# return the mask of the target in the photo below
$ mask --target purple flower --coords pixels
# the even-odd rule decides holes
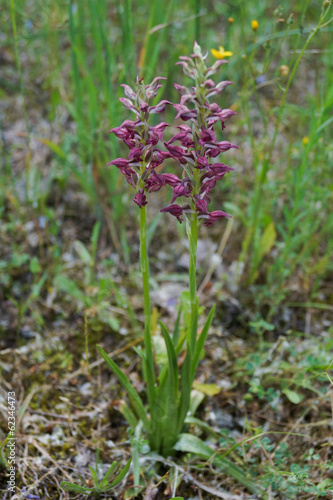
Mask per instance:
[[[177,112],[175,119],[180,118],[185,121],[187,121],[196,117],[197,113],[197,111],[195,110],[191,110],[186,106],[182,104],[174,104],[173,106],[174,108]]]
[[[208,220],[205,221],[203,225],[205,226],[209,226],[213,225],[213,223],[217,221],[223,217],[231,218],[231,215],[228,214],[220,210],[218,210],[210,213],[209,212]]]
[[[146,196],[142,188],[136,194],[133,200],[139,207],[140,209],[147,204]]]
[[[167,143],[164,143],[165,146],[168,150],[173,158],[183,159],[181,158],[183,158],[185,153],[186,153],[184,149],[178,146],[171,145]]]
[[[201,214],[208,214],[207,205],[207,201],[203,199],[198,199],[198,201],[196,203],[196,207],[197,211]]]
[[[172,205],[174,202],[177,198],[182,196],[189,197],[192,191],[192,188],[187,179],[184,183],[184,180],[178,185],[174,188],[173,196],[171,202]]]
[[[176,186],[181,182],[179,178],[174,174],[168,174],[164,173],[166,174],[161,174],[160,178],[161,177],[162,177],[165,183],[171,186]]]
[[[216,136],[213,130],[211,129],[206,129],[203,127],[202,126],[199,142],[203,147],[208,142],[216,142]]]
[[[159,113],[163,112],[164,111],[167,104],[172,104],[171,102],[166,100],[162,100],[160,103],[154,106],[148,108],[150,114]]]
[[[207,156],[215,158],[216,157],[221,153],[233,148],[234,148],[238,149],[239,148],[235,145],[227,141],[222,141],[217,143],[215,142],[208,143],[204,146],[206,146]]]
[[[140,157],[142,153],[143,149],[143,145],[142,147],[136,147],[132,148],[128,156],[128,160],[132,160],[133,159],[136,161],[142,161],[142,159]]]
[[[107,166],[111,165],[115,165],[116,167],[121,168],[127,167],[129,163],[130,163],[128,159],[118,158],[114,160],[113,160],[107,164]]]
[[[169,213],[177,218],[177,220],[181,223],[183,219],[182,220],[180,216],[181,216],[183,212],[183,208],[179,205],[175,204],[171,204],[171,205],[161,210],[160,211],[160,212]]]
[[[235,170],[234,169],[234,168],[228,166],[222,163],[216,163],[212,165],[209,165],[209,170],[215,174],[224,173]]]
[[[124,98],[119,98],[119,100],[124,106],[125,107],[130,110],[134,112],[135,114],[139,116],[139,111],[132,103],[130,99]]]

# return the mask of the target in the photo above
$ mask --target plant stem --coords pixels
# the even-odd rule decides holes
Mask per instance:
[[[149,268],[147,246],[147,213],[146,206],[143,206],[140,210],[140,257],[144,299],[144,319],[145,323],[144,330],[145,358],[145,369],[146,375],[148,400],[150,408],[153,408],[155,393],[155,377],[153,355],[151,336],[151,330],[150,323],[151,319],[150,314],[150,304],[149,281]]]
[[[197,322],[197,315],[198,303],[197,294],[196,271],[197,251],[198,229],[198,225],[197,212],[191,214],[191,222],[187,225],[187,230],[189,242],[190,257],[189,274],[189,287],[191,310],[191,319],[189,327],[189,339],[192,351],[193,352],[196,340],[197,328],[196,324]]]

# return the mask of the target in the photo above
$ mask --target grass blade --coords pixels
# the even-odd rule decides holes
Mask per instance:
[[[108,470],[100,483],[100,487],[101,489],[108,485],[109,482],[112,476],[114,475],[118,465],[116,461],[114,461]]]
[[[116,486],[123,480],[127,473],[129,469],[131,462],[132,459],[130,458],[115,480],[110,484],[110,488],[112,488]]]
[[[193,453],[209,460],[216,452],[199,438],[191,434],[185,434],[180,435],[178,441],[175,446],[176,450]],[[214,461],[217,461],[225,473],[236,479],[239,483],[245,486],[251,493],[258,494],[262,494],[261,489],[252,481],[248,479],[244,471],[239,467],[235,465],[229,460],[216,454]],[[264,496],[261,498],[268,498]]]
[[[146,411],[139,395],[133,387],[130,382],[127,376],[120,370],[116,364],[107,354],[101,347],[97,345],[98,350],[110,368],[116,376],[125,389],[131,401],[133,407],[138,416],[142,421],[144,428],[148,434],[150,430],[150,424],[146,414]]]

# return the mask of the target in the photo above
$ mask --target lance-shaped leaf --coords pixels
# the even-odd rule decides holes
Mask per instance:
[[[174,448],[180,451],[193,453],[207,459],[209,459],[215,454],[214,460],[220,465],[224,472],[232,477],[247,488],[251,493],[258,494],[263,494],[262,490],[252,481],[248,478],[243,470],[224,457],[219,456],[218,454],[198,437],[193,435],[184,433],[179,436],[179,439]],[[264,496],[263,498],[268,498]]]
[[[205,341],[207,337],[208,333],[210,327],[214,316],[215,310],[215,304],[214,304],[210,312],[203,328],[200,334],[195,346],[192,364],[192,380],[194,379],[197,368],[199,363],[201,351],[202,351]]]
[[[112,488],[116,486],[123,480],[127,473],[129,469],[131,462],[132,459],[130,458],[115,480],[110,484],[110,488]]]
[[[143,426],[148,434],[150,430],[150,424],[142,401],[138,393],[133,387],[130,382],[127,376],[120,370],[116,364],[100,346],[97,347],[100,353],[110,368],[123,386],[127,393],[130,399],[132,405],[136,413],[143,423]]]

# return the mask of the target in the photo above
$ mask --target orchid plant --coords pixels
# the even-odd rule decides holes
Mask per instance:
[[[175,87],[180,95],[180,102],[176,104],[163,100],[156,105],[151,104],[161,86],[162,77],[155,78],[151,84],[145,85],[143,79],[137,79],[135,91],[127,85],[123,85],[126,97],[120,99],[123,105],[135,115],[135,120],[126,120],[118,127],[110,130],[130,148],[127,158],[117,158],[108,164],[117,167],[124,175],[127,181],[135,190],[134,202],[140,207],[140,253],[144,300],[144,350],[136,350],[142,359],[143,375],[147,390],[147,400],[146,405],[127,377],[100,346],[99,351],[128,394],[130,404],[123,412],[133,428],[141,421],[152,450],[166,456],[171,453],[184,428],[190,407],[191,390],[204,344],[213,318],[215,306],[210,311],[202,331],[198,336],[198,305],[196,278],[197,241],[199,225],[210,226],[220,219],[231,216],[220,210],[209,211],[210,193],[215,186],[232,168],[217,160],[218,155],[236,146],[227,141],[218,141],[214,130],[219,124],[223,131],[226,122],[235,112],[229,109],[222,109],[210,99],[222,93],[231,82],[223,81],[216,84],[211,78],[227,60],[219,60],[211,67],[207,68],[199,45],[195,44],[192,57],[181,57],[179,62],[185,74],[193,80],[194,86],[189,89],[175,83]],[[158,191],[168,185],[174,190],[170,205],[160,210],[177,218],[181,224],[185,220],[190,252],[189,283],[190,311],[190,322],[181,334],[179,314],[174,331],[171,335],[164,324],[160,324],[169,362],[160,368],[155,362],[151,330],[148,253],[147,248],[147,197],[149,193]],[[178,132],[167,141],[163,139],[166,128],[171,126],[164,122],[154,126],[150,124],[151,115],[163,112],[166,106],[172,106],[177,113],[175,120],[184,122],[176,126]],[[169,158],[175,160],[179,168],[179,176],[172,173],[157,173],[156,168]]]

